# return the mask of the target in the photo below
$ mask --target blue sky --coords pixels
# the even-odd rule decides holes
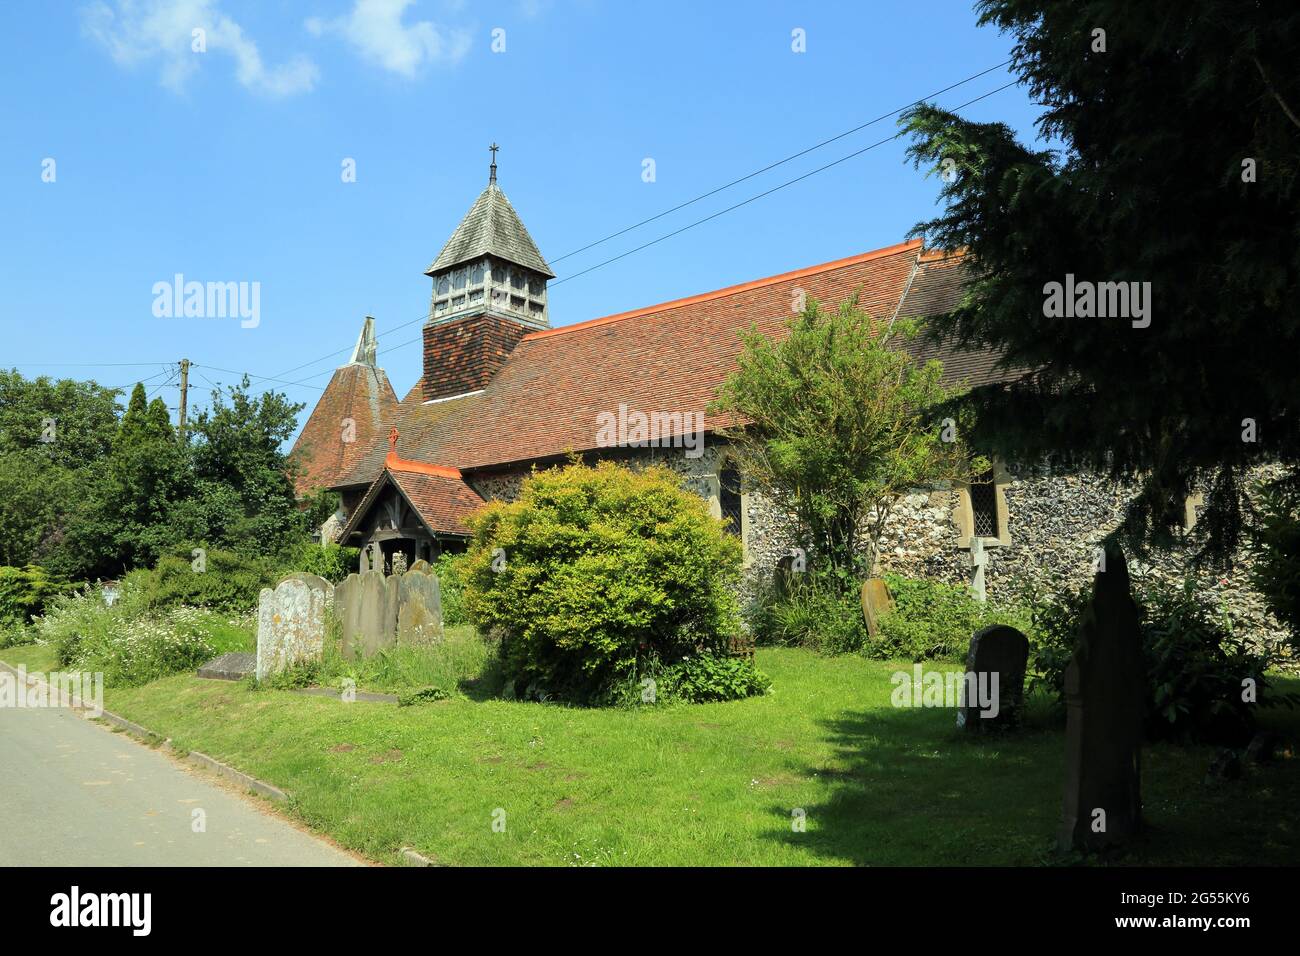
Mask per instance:
[[[500,143],[499,180],[561,280],[893,134],[891,118],[576,256],[564,254],[1006,60],[1011,39],[977,25],[969,2],[680,2],[364,0],[56,0],[6,5],[0,109],[6,147],[0,153],[0,366],[124,385],[143,377],[175,406],[165,365],[186,356],[196,364],[191,401],[203,403],[211,382],[232,382],[231,370],[272,377],[352,344],[365,313],[377,317],[381,358],[400,396],[419,376],[417,335],[431,292],[424,271],[487,181],[488,143]],[[561,326],[899,243],[913,223],[933,214],[938,182],[903,162],[904,142],[895,141],[607,266],[552,286],[551,323]],[[178,274],[189,280],[260,283],[260,322],[252,329],[231,318],[155,318],[153,286]],[[1038,111],[1015,86],[962,111],[975,119],[1004,121],[1030,138]],[[286,374],[292,385],[261,382],[311,406],[342,354]],[[1001,68],[938,98],[954,107],[1010,80]],[[342,165],[355,161],[356,182],[342,182]],[[806,52],[792,50],[795,29],[805,31]],[[206,51],[194,52],[194,28],[202,28]],[[642,179],[645,159],[654,160],[654,183]]]

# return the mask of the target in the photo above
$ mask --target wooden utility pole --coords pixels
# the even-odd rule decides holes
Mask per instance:
[[[180,442],[186,442],[188,377],[190,360],[183,358],[180,362],[180,376],[179,391],[180,389],[178,424],[178,431]]]

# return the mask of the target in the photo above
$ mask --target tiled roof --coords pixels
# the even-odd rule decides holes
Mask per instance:
[[[518,463],[595,448],[599,414],[617,411],[620,404],[644,412],[703,412],[724,379],[736,368],[741,333],[754,325],[763,335],[783,336],[799,291],[828,305],[836,305],[856,292],[861,307],[883,324],[895,316],[922,317],[947,310],[961,297],[962,260],[922,256],[919,239],[874,252],[643,309],[525,335],[483,392],[423,405],[418,382],[394,416],[400,435],[398,451],[404,458],[449,465],[465,470]],[[1000,378],[995,354],[962,352],[917,341],[905,346],[923,358],[937,357],[945,362],[945,382],[977,385]],[[382,440],[340,480],[340,486],[367,485],[383,466],[386,448]],[[710,431],[726,423],[710,415],[704,425]]]
[[[354,362],[337,368],[294,445],[291,454],[301,467],[295,490],[300,496],[314,489],[335,486],[383,435],[382,424],[393,417],[398,405],[397,397],[384,371],[362,362]]]
[[[469,531],[464,519],[484,503],[482,498],[466,485],[455,470],[436,467],[425,468],[396,465],[382,469],[352,514],[340,537],[340,542],[347,543],[358,523],[368,512],[386,487],[394,485],[433,534],[467,535]]]
[[[490,254],[554,278],[553,274],[512,205],[498,185],[494,181],[482,192],[427,271],[429,275]]]

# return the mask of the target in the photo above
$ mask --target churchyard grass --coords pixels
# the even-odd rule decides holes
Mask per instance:
[[[593,865],[1052,864],[1076,862],[1050,850],[1062,806],[1063,733],[1042,698],[1030,699],[1024,732],[1000,739],[958,734],[951,709],[891,707],[891,674],[911,664],[869,661],[855,655],[824,657],[800,648],[760,648],[757,664],[774,679],[770,694],[737,702],[624,709],[584,709],[465,696],[408,707],[327,699],[178,674],[135,688],[107,688],[106,707],[172,739],[177,747],[205,752],[291,793],[290,814],[378,862],[398,863],[397,849],[408,845],[438,862],[462,865]],[[1149,830],[1119,864],[1281,864],[1300,860],[1300,760],[1291,759],[1210,790],[1201,783],[1216,748],[1158,745],[1144,749],[1144,787]],[[1300,735],[1300,711],[1265,710],[1261,720],[1293,740]],[[7,663],[49,666],[48,649],[35,646],[0,651]],[[1279,690],[1300,690],[1300,682],[1278,680]],[[793,827],[801,809],[806,832]]]

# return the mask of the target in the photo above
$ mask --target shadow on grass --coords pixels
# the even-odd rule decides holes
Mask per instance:
[[[1054,844],[1064,796],[1064,720],[1042,700],[1029,705],[1024,727],[1017,732],[983,736],[957,731],[952,710],[879,708],[849,711],[819,724],[835,754],[821,766],[790,764],[788,772],[820,782],[820,799],[804,807],[806,831],[797,833],[790,824],[794,807],[773,805],[770,811],[785,824],[768,836],[835,862],[862,865],[959,865],[966,866],[1098,864],[1145,865],[1293,865],[1300,860],[1300,759],[1285,760],[1247,772],[1241,780],[1207,787],[1204,772],[1219,748],[1158,743],[1144,746],[1143,794],[1146,830],[1132,846],[1102,857],[1057,853]]]

